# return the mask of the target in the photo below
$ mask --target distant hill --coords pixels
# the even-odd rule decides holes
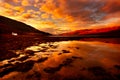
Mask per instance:
[[[6,34],[7,33],[8,34],[14,32],[18,33],[19,34],[33,33],[36,33],[42,35],[51,35],[49,33],[43,32],[36,29],[31,26],[21,22],[11,19],[6,17],[0,16],[0,34]]]
[[[107,36],[115,36],[119,37],[120,33],[120,26],[115,26],[111,27],[104,28],[96,29],[92,29],[78,30],[66,33],[65,33],[59,35],[66,36],[75,36],[88,35],[94,35]]]

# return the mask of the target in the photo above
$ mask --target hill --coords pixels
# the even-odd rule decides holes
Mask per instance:
[[[61,34],[59,35],[66,36],[80,36],[83,35],[81,36],[86,35],[94,35],[98,36],[96,35],[102,36],[106,36],[104,37],[109,36],[119,37],[120,33],[120,26],[114,26],[112,27],[103,28],[97,29],[88,29],[82,30],[78,30],[71,32]]]
[[[36,33],[44,35],[51,35],[49,33],[43,32],[36,29],[31,26],[26,24],[12,19],[2,16],[0,16],[0,34],[6,34],[7,33],[8,34],[14,32],[15,32],[19,34],[33,33]]]

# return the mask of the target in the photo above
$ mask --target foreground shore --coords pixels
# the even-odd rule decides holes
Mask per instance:
[[[73,40],[71,41],[67,41],[49,42],[45,42],[37,44],[32,45],[34,46],[29,46],[23,49],[9,50],[11,51],[17,55],[18,56],[11,56],[11,58],[1,60],[0,65],[0,76],[2,80],[47,80],[104,80],[102,79],[109,80],[119,80],[120,78],[120,59],[119,61],[120,53],[120,45],[118,44],[108,43],[96,41],[79,41]]]

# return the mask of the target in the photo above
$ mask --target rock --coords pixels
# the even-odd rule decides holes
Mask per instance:
[[[13,65],[7,67],[1,72],[0,73],[0,77],[4,77],[2,76],[6,75],[11,72],[15,71],[22,72],[26,72],[30,70],[30,68],[31,70],[34,65],[34,61],[26,61],[28,62],[21,63],[17,63]]]
[[[81,49],[78,47],[76,47],[76,49]]]
[[[28,56],[24,56],[18,59],[16,60],[23,61],[29,58]]]
[[[4,77],[2,76],[6,75],[14,70],[15,69],[11,66],[8,67],[4,69],[0,72],[0,77]]]
[[[40,52],[45,52],[49,49],[46,48],[42,48],[44,49],[40,49]]]
[[[61,68],[61,66],[57,66],[59,67],[48,67],[43,70],[47,73],[54,73],[60,70]]]
[[[63,62],[63,63],[59,65],[64,66],[70,66],[70,65],[73,61],[73,59],[68,58],[64,61]]]
[[[48,49],[47,48],[49,47],[43,46],[40,47]]]
[[[43,57],[41,58],[36,62],[43,62],[47,60],[49,58],[47,57]]]
[[[0,61],[7,59],[14,58],[12,57],[17,57],[19,56],[15,53],[11,51],[5,50],[4,49],[2,53],[1,51],[0,57]]]
[[[120,65],[114,65],[115,68],[119,70],[120,70]]]
[[[62,61],[64,62],[56,67],[48,67],[43,70],[47,73],[54,73],[58,71],[63,67],[65,66],[69,66],[73,61],[72,59],[68,58],[64,61]]]
[[[70,51],[66,50],[62,50],[63,53],[70,53]]]
[[[82,60],[84,58],[82,57],[72,56],[73,59],[78,59]]]
[[[6,64],[2,66],[0,66],[0,68],[4,68],[10,66],[11,66],[13,65],[9,63],[7,64]]]
[[[54,49],[58,47],[58,45],[55,45],[49,44],[49,48],[50,47]]]
[[[103,68],[104,67],[98,66],[94,66],[96,67],[92,67],[88,68],[88,72],[89,71],[93,74],[96,79],[94,80],[120,80],[116,78],[109,72],[106,72],[108,71]]]
[[[26,50],[25,53],[29,55],[34,55],[35,52],[31,50]]]
[[[104,76],[108,75],[108,74],[105,69],[99,66],[94,66],[96,67],[92,67],[88,68],[88,71],[92,72],[95,76]]]
[[[32,70],[32,68],[34,65],[34,61],[29,61],[22,63],[18,63],[13,66],[14,67],[14,71],[25,72],[29,71],[31,68]]]
[[[59,55],[63,54],[61,53],[57,54]]]
[[[115,77],[118,79],[116,80],[120,80],[120,74],[116,74]]]
[[[33,80],[31,79],[37,80],[41,80],[41,74],[39,72],[35,71],[33,73],[26,76],[26,80]]]

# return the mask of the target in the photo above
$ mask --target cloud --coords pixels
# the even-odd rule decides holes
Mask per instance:
[[[29,13],[25,13],[21,15],[23,16],[22,17],[26,19],[33,18],[33,15]]]
[[[40,30],[44,31],[54,34],[56,34],[59,30],[58,29],[49,27],[50,28],[43,28]]]
[[[17,3],[21,1],[19,0],[1,0],[1,2],[4,2],[9,3],[13,2]]]
[[[14,10],[21,13],[24,12],[24,8],[20,6],[16,6],[15,8],[14,6]]]
[[[20,1],[18,0],[13,0],[13,2],[18,3]]]
[[[13,11],[13,10],[6,9],[3,13],[7,15],[11,16],[15,15]]]
[[[41,17],[42,18],[44,19],[49,18],[49,14],[42,14]]]
[[[104,11],[108,13],[113,13],[120,12],[120,1],[118,0],[106,0],[106,3],[104,7],[103,8]]]
[[[106,1],[105,6],[101,9],[107,14],[104,18],[104,19],[108,19],[115,18],[120,18],[120,14],[119,16],[120,12],[120,1],[118,0],[104,0]]]
[[[53,33],[59,33],[73,30],[84,29],[93,28],[93,25],[98,28],[98,27],[100,28],[102,23],[102,26],[112,24],[114,23],[118,25],[118,23],[120,19],[120,1],[118,0],[0,0],[0,15],[6,16],[11,18],[11,17],[17,20],[27,23],[27,24],[31,24],[39,29]],[[34,21],[28,21],[32,19]],[[52,31],[55,30],[54,32]]]
[[[46,3],[42,5],[42,7],[40,9],[45,12],[53,15],[54,17],[59,18],[63,18],[69,21],[74,21],[76,20],[88,22],[92,22],[99,19],[97,18],[101,19],[103,17],[104,17],[103,13],[100,8],[104,6],[103,4],[105,4],[101,1],[100,3],[100,1],[90,0],[48,0],[50,1],[46,1]],[[98,15],[99,17],[97,17]]]
[[[2,1],[1,6],[7,9],[12,9],[13,7],[14,6],[8,3],[3,3]]]
[[[28,0],[22,0],[21,5],[24,6],[30,6],[30,4]]]

